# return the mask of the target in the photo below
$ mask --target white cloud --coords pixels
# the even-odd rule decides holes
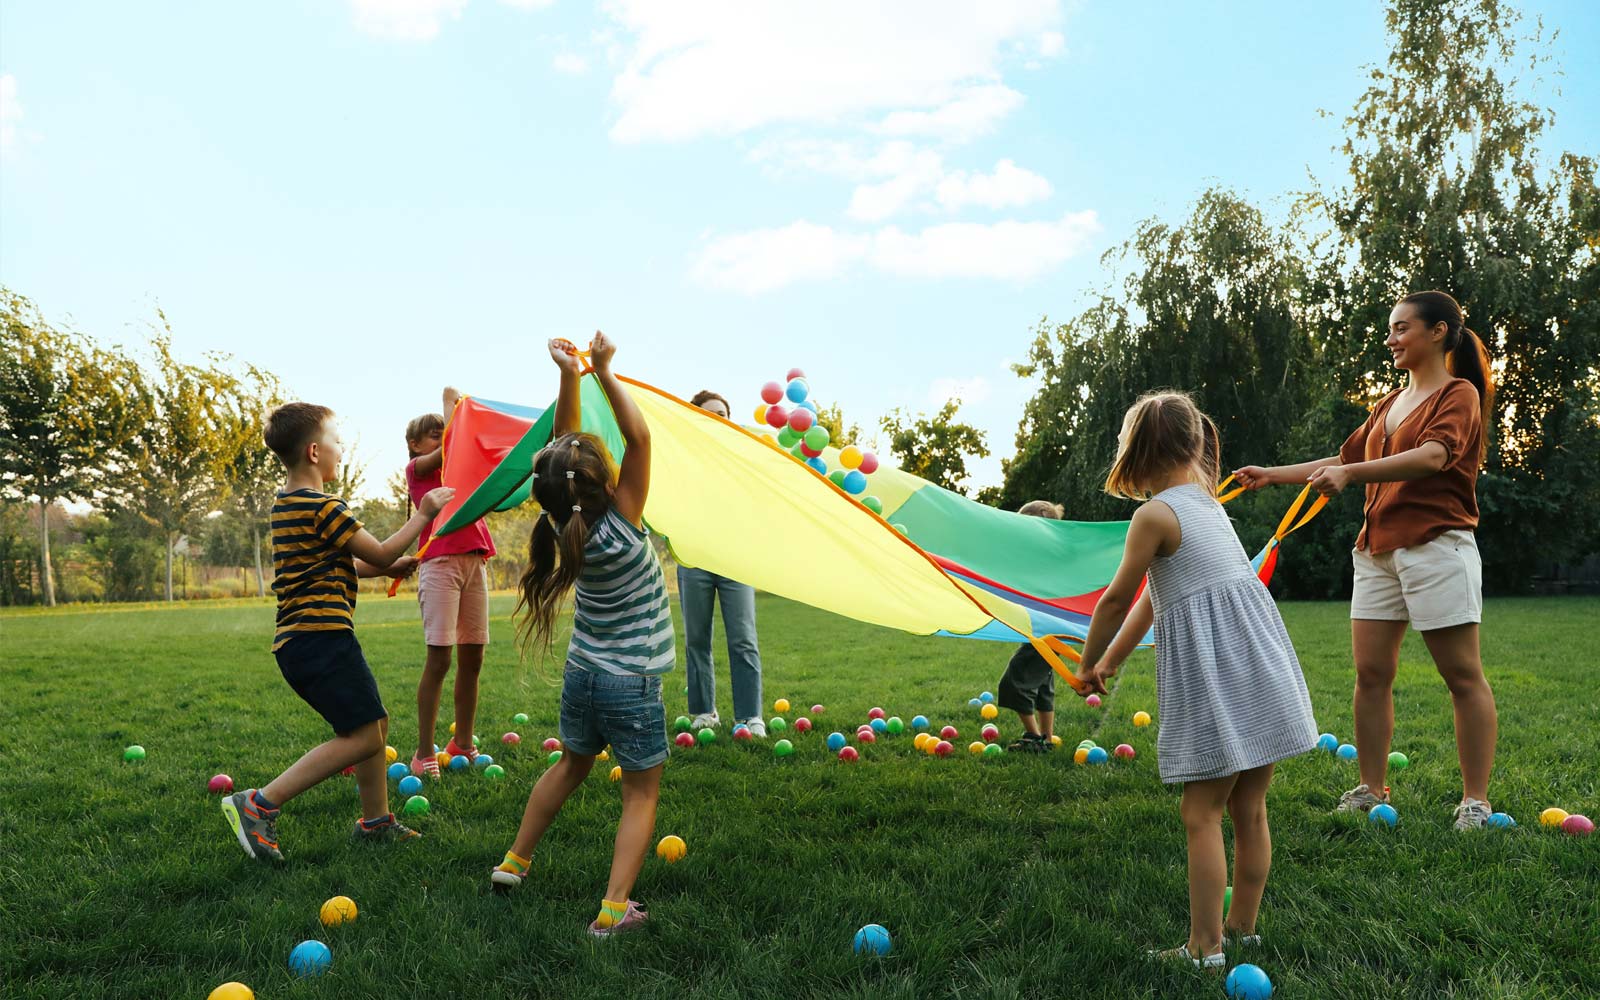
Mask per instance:
[[[586,72],[588,68],[588,63],[586,58],[576,53],[568,52],[560,52],[554,58],[552,64],[555,71],[569,75],[580,75]]]
[[[1020,102],[1021,96],[997,82],[1010,42],[1039,39],[1060,21],[1059,0],[933,0],[915,5],[891,0],[818,0],[804,5],[787,0],[690,0],[669,4],[643,0],[608,0],[604,8],[629,44],[625,64],[612,89],[620,114],[610,134],[618,141],[682,140],[710,134],[732,134],[776,123],[837,123],[873,113],[890,113],[880,127],[897,134],[960,137],[977,133]]]
[[[17,135],[17,124],[23,117],[23,110],[17,95],[17,81],[13,74],[0,75],[0,156],[8,156],[14,151]]]
[[[866,265],[878,270],[907,277],[1025,280],[1046,272],[1088,246],[1100,227],[1094,212],[1068,213],[1057,221],[1031,222],[1004,221],[992,224],[954,223],[932,226],[912,235],[892,226],[868,234],[842,232],[803,220],[784,227],[756,230],[716,238],[704,249],[693,267],[693,277],[703,284],[757,294],[798,282],[833,277],[853,265]]]
[[[542,9],[551,6],[556,0],[499,0],[502,4],[516,8],[529,10],[536,9]]]
[[[932,406],[941,406],[950,399],[958,399],[965,405],[976,405],[988,399],[991,394],[991,386],[988,380],[982,376],[975,376],[968,378],[936,378],[928,390],[927,399]]]
[[[860,185],[854,190],[848,212],[849,216],[864,221],[880,221],[901,211],[926,192],[933,189],[944,175],[943,161],[937,153],[918,149],[906,142],[887,143],[877,155],[863,165],[864,173],[870,176],[883,176],[889,179],[877,183]]]
[[[992,174],[968,174],[962,170],[945,175],[938,183],[936,197],[939,204],[950,211],[957,211],[969,205],[997,208],[1017,207],[1048,198],[1052,192],[1051,186],[1045,178],[1026,169],[1018,167],[1009,159],[1001,159]]]
[[[1038,49],[1040,55],[1048,58],[1060,55],[1065,50],[1065,37],[1061,32],[1049,31],[1040,36]]]
[[[350,0],[358,28],[379,37],[405,41],[428,41],[437,36],[444,20],[458,20],[469,0]]]

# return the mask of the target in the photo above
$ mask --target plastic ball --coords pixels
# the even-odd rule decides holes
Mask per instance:
[[[1234,1000],[1267,1000],[1273,995],[1273,985],[1265,971],[1253,964],[1246,963],[1235,966],[1228,974],[1225,981],[1225,994]]]
[[[958,738],[959,734],[957,728],[951,725],[945,725],[940,731],[940,737],[947,740],[954,740]]]
[[[217,774],[208,781],[208,791],[212,794],[222,795],[231,793],[234,789],[233,779],[228,774]]]
[[[1500,828],[1507,829],[1516,827],[1517,824],[1514,818],[1503,812],[1494,812],[1488,820],[1488,825],[1492,828]]]
[[[622,775],[622,770],[619,765],[617,766],[613,766],[609,773],[609,779],[613,782],[620,782]]]
[[[918,733],[914,739],[913,744],[916,749],[921,750],[926,742],[932,738],[929,734],[923,733]]]
[[[1136,755],[1135,749],[1129,744],[1124,743],[1119,745],[1114,749],[1114,753],[1118,758],[1129,759],[1133,759]]]
[[[300,978],[318,975],[324,972],[330,967],[332,959],[331,953],[326,944],[315,940],[308,940],[300,943],[293,948],[289,957],[289,968]]]
[[[1102,704],[1099,694],[1091,694],[1086,697],[1085,702],[1088,707],[1097,708]]]
[[[486,779],[497,780],[503,778],[505,774],[504,768],[498,764],[492,764],[484,768],[483,774]]]
[[[970,753],[976,755],[983,753],[985,745],[982,741],[972,741],[967,748]]]
[[[862,459],[858,469],[864,474],[870,475],[879,468],[879,461],[876,455],[872,452],[868,451],[864,451],[862,455]]]
[[[950,741],[941,739],[936,743],[933,751],[937,756],[944,757],[949,756],[954,749],[953,745]]]
[[[846,473],[842,470],[836,470],[828,474],[828,480],[841,489],[843,489],[843,483]]]
[[[1087,763],[1090,751],[1088,748],[1080,747],[1075,750],[1073,759],[1076,764],[1082,765]]]
[[[687,849],[685,841],[676,835],[669,835],[659,840],[656,849],[657,856],[669,863],[675,863],[686,855]]]
[[[346,767],[340,772],[342,776],[353,776],[355,773],[355,765],[351,765]]]
[[[385,745],[385,757],[386,763],[394,763],[398,757],[398,751],[393,746]]]
[[[392,780],[402,779],[410,774],[408,764],[397,762],[388,766],[387,771],[388,777]]]
[[[546,758],[547,765],[554,765],[562,759],[563,752],[559,750],[553,751]]]
[[[785,395],[789,401],[796,403],[804,401],[809,394],[809,386],[803,378],[796,377],[789,380],[785,388]]]
[[[1336,736],[1330,733],[1324,733],[1319,736],[1316,744],[1316,748],[1323,751],[1331,753],[1336,752],[1339,742]]]
[[[449,765],[452,770],[458,771],[467,769],[470,765],[470,760],[464,755],[457,754],[451,758]]]
[[[887,720],[882,718],[877,718],[870,721],[870,726],[873,731],[878,734],[883,734],[887,732]]]
[[[1087,754],[1087,761],[1091,764],[1104,764],[1108,760],[1109,755],[1105,749],[1098,746],[1090,749]]]
[[[820,475],[826,476],[828,472],[827,463],[819,457],[807,458],[806,465]]]
[[[529,722],[529,717],[526,713],[518,712],[512,718],[513,723],[517,725],[525,725]]]
[[[819,716],[825,713],[825,706],[820,704],[816,704],[811,707],[811,716]]]
[[[862,453],[854,444],[841,449],[839,456],[839,463],[845,470],[857,470],[861,463]]]
[[[754,410],[754,423],[758,425],[765,424],[767,419],[767,414],[770,408],[770,404],[763,403],[757,405]]]
[[[701,746],[708,745],[714,742],[716,738],[716,730],[709,727],[699,729],[696,739]]]
[[[1353,761],[1358,759],[1358,753],[1357,749],[1353,744],[1345,743],[1338,748],[1337,754],[1340,759],[1347,761]]]
[[[1052,745],[1055,746],[1060,746],[1062,743],[1062,739],[1059,735],[1053,734],[1049,738]]]
[[[984,748],[984,756],[998,756],[1004,753],[1003,748],[996,743],[989,743]]]
[[[886,719],[887,714],[883,708],[879,707],[872,707],[868,713],[868,720]]]
[[[843,762],[856,762],[859,758],[859,752],[853,747],[847,745],[839,749],[837,753],[838,759]]]
[[[218,986],[208,995],[207,1000],[254,1000],[255,995],[249,987],[241,983],[235,982],[229,982]]]
[[[680,715],[674,721],[674,729],[678,732],[688,732],[691,728],[691,721],[689,717],[684,715]]]
[[[994,720],[998,715],[998,709],[993,703],[984,703],[980,709],[980,716],[986,720]]]
[[[1398,814],[1394,807],[1387,803],[1381,803],[1372,807],[1368,812],[1368,821],[1374,824],[1380,824],[1392,828],[1398,823]]]
[[[346,896],[340,895],[329,899],[322,904],[319,911],[319,917],[323,925],[330,928],[355,920],[358,914],[358,909],[353,900]]]
[[[871,923],[860,928],[854,936],[853,947],[855,953],[878,956],[887,955],[891,951],[892,943],[889,932],[879,924]]]
[[[877,738],[874,730],[869,727],[865,727],[857,732],[857,738],[858,742],[867,743],[875,743]]]
[[[785,449],[791,449],[798,443],[801,437],[800,433],[787,424],[777,435],[777,443]]]
[[[1388,760],[1388,766],[1393,769],[1398,770],[1402,770],[1408,766],[1409,762],[1407,757],[1404,753],[1397,751],[1389,753]]]
[[[891,523],[891,528],[902,535],[909,536],[908,530],[904,524],[900,523]]]
[[[995,697],[992,692],[986,691],[982,691],[979,696],[980,701],[984,703],[990,703],[994,701]]]
[[[419,777],[414,775],[406,774],[400,781],[398,787],[399,793],[404,796],[409,796],[417,794],[423,789],[423,780]]]
[[[788,713],[791,707],[790,702],[785,698],[779,698],[773,703],[774,712],[780,715]]]
[[[980,734],[986,742],[994,742],[999,738],[1000,734],[998,727],[992,724],[985,724],[982,728]]]
[[[810,429],[815,423],[815,417],[810,410],[801,407],[797,407],[789,413],[787,426],[790,430],[802,434]]]
[[[897,735],[903,733],[905,726],[903,720],[896,715],[885,720],[888,733]]]
[[[1085,739],[1078,744],[1078,748],[1085,749],[1091,749],[1098,745],[1096,742],[1091,739]]]
[[[836,752],[843,748],[847,745],[848,741],[844,734],[840,732],[833,732],[827,737],[826,744],[827,748],[831,751]]]
[[[868,484],[867,477],[858,470],[852,470],[846,474],[841,485],[846,492],[854,496],[864,493]]]
[[[1589,837],[1594,831],[1596,825],[1587,817],[1580,814],[1571,814],[1561,823],[1561,829],[1570,836],[1581,837]]]
[[[1142,727],[1150,725],[1152,720],[1148,712],[1143,711],[1139,711],[1134,714],[1132,721],[1134,726],[1138,727]]]
[[[515,732],[507,732],[502,737],[502,743],[509,746],[514,746],[520,743],[520,735]]]
[[[863,497],[861,501],[863,505],[874,513],[881,516],[883,512],[883,505],[881,499],[873,494]]]
[[[919,714],[913,717],[911,724],[914,729],[919,730],[924,730],[928,728],[930,723],[927,717]]]
[[[451,722],[448,728],[449,735],[455,735],[457,730],[457,725],[455,722]]]
[[[682,732],[675,735],[674,742],[676,746],[687,748],[692,747],[696,745],[696,738],[692,733]]]
[[[546,751],[561,749],[562,745],[560,739],[553,737],[548,737],[542,743],[542,748]]]
[[[819,458],[823,453],[822,449],[812,448],[803,438],[799,445],[799,450],[802,458]]]
[[[769,381],[762,386],[760,392],[761,399],[768,405],[777,404],[784,396],[784,386],[775,381]]]
[[[141,761],[146,759],[146,749],[139,745],[130,745],[124,751],[123,758],[125,762]]]
[[[438,767],[442,769],[450,766],[451,760],[451,755],[443,751],[437,751],[435,755],[435,760]]]
[[[734,739],[741,742],[749,741],[753,739],[753,734],[747,726],[741,725],[735,727],[732,734]]]
[[[785,377],[785,381],[791,381],[798,378],[805,378],[805,374],[803,370],[797,367],[790,368]]]
[[[425,815],[429,813],[431,806],[428,800],[423,795],[415,795],[407,799],[402,809],[402,815],[413,816]]]
[[[773,746],[773,752],[775,756],[784,757],[791,755],[794,750],[793,744],[788,739],[779,739]]]
[[[804,443],[812,449],[819,452],[828,446],[831,436],[827,428],[820,425],[814,425],[804,434]]]
[[[1233,893],[1233,887],[1230,885],[1225,887],[1223,902],[1223,917],[1225,919],[1231,907],[1231,901]]]
[[[1569,816],[1566,811],[1556,807],[1544,809],[1540,814],[1540,821],[1541,825],[1552,827],[1560,827]]]
[[[479,769],[484,769],[494,764],[494,760],[490,754],[479,753],[473,761],[473,766]]]
[[[773,405],[767,409],[765,416],[765,423],[774,429],[780,429],[788,424],[789,411],[780,405]]]
[[[786,720],[781,717],[774,717],[768,720],[768,728],[775,732],[783,732],[788,728],[788,724]]]
[[[976,708],[980,708],[983,704],[980,699],[974,697],[968,700],[969,707]]]
[[[802,733],[809,732],[813,727],[809,718],[801,717],[795,721],[794,726],[797,733]]]

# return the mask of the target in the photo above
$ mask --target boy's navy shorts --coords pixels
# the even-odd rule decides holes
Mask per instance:
[[[282,675],[297,694],[326,720],[336,734],[345,735],[367,724],[387,717],[377,686],[353,630],[340,629],[297,633],[274,653]]]
[[[1055,671],[1031,644],[1024,643],[1014,653],[997,687],[997,703],[1002,708],[1025,714],[1054,711]]]

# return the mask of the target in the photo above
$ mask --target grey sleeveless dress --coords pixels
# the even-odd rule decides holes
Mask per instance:
[[[1312,750],[1318,735],[1307,689],[1292,644],[1268,590],[1258,579],[1222,506],[1198,485],[1187,484],[1165,490],[1152,498],[1172,508],[1181,526],[1181,547],[1169,557],[1156,556],[1147,573],[1154,617],[1159,719],[1157,750],[1159,773],[1165,784],[1219,778]]]

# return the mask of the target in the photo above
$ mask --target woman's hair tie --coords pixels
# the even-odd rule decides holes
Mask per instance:
[[[575,477],[575,470],[566,470],[566,478],[569,480],[573,480]]]
[[[572,507],[573,512],[581,512],[581,505],[575,504]]]

